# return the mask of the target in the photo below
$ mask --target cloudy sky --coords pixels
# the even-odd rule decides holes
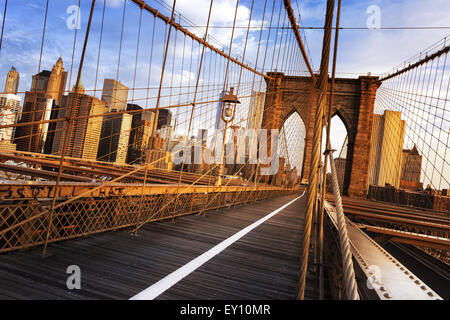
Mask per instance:
[[[448,35],[450,29],[409,29],[405,30],[379,29],[365,29],[373,20],[374,9],[379,12],[380,28],[399,27],[450,27],[450,0],[349,0],[342,1],[341,18],[341,27],[364,29],[346,29],[340,31],[337,68],[337,77],[353,77],[370,72],[375,75],[383,73]],[[16,66],[21,76],[19,91],[29,91],[32,75],[43,69],[50,70],[59,56],[63,58],[65,68],[69,73],[68,89],[74,85],[91,2],[87,0],[49,0],[45,37],[41,55],[41,45],[45,11],[47,0],[15,0],[8,3],[2,47],[0,53],[0,79],[4,79],[11,66]],[[152,35],[154,19],[151,14],[142,15],[140,42],[138,38],[140,11],[137,6],[128,1],[124,12],[124,0],[107,0],[102,33],[101,32],[104,1],[97,0],[88,45],[83,75],[83,83],[87,90],[101,89],[104,78],[117,78],[131,88],[158,87],[164,46],[164,35],[167,30],[160,20],[156,22],[156,32]],[[211,27],[209,41],[218,48],[226,48],[229,43],[236,4],[236,0],[214,0],[211,20]],[[197,25],[188,28],[201,37],[206,24],[210,0],[178,0],[176,4],[176,19],[184,26]],[[292,6],[297,18],[300,12],[302,25],[306,27],[322,27],[324,22],[326,0],[292,0]],[[268,25],[269,13],[263,18],[264,0],[257,0],[251,13],[251,0],[241,0],[239,4],[235,25],[246,27],[252,13],[252,26],[259,26],[264,18],[264,25]],[[319,69],[323,31],[319,29],[305,29],[300,32],[304,37],[314,70]],[[180,70],[182,52],[181,47],[182,36],[177,34],[178,50],[169,53],[168,62],[174,55],[179,62],[173,70],[174,76],[163,79],[166,86],[171,77],[172,82],[195,81],[196,71]],[[255,65],[259,34],[255,28],[249,34],[245,60],[251,67]],[[340,150],[346,134],[343,124],[335,117],[333,121],[333,147]],[[244,27],[236,30],[232,53],[235,57],[242,56],[246,31]],[[145,1],[169,17],[172,0]],[[155,101],[148,102],[143,100],[145,90],[136,90],[128,95],[142,100],[142,105],[152,107]],[[74,6],[81,6],[81,18],[80,29],[74,29],[75,15]],[[135,75],[136,45],[139,43],[138,62]],[[206,122],[215,119],[215,110],[211,110]],[[267,0],[267,12],[271,10],[273,1]],[[198,47],[185,46],[185,50],[194,50],[198,53]],[[3,13],[5,0],[0,0],[0,12]],[[98,60],[100,35],[102,39],[100,60]],[[153,40],[152,62],[150,64],[151,40]],[[259,63],[257,69],[264,71],[268,70]],[[283,2],[277,0],[275,6],[279,6]],[[157,94],[153,89],[150,96]],[[147,76],[151,67],[151,77]],[[202,77],[200,84],[206,82]],[[5,80],[0,80],[1,87]]]
[[[340,35],[337,70],[340,76],[354,77],[353,73],[382,73],[441,39],[449,33],[449,29],[430,30],[341,30]],[[0,64],[0,75],[5,75],[11,65],[16,65],[22,76],[20,88],[24,91],[29,88],[30,76],[38,71],[46,0],[9,0]],[[354,0],[343,1],[341,13],[341,27],[366,27],[371,14],[366,12],[370,6],[377,6],[380,10],[380,27],[413,27],[450,26],[450,2],[446,0]],[[71,65],[74,36],[74,31],[66,28],[73,12],[67,12],[71,5],[78,5],[79,0],[49,0],[48,16],[41,69],[49,69],[61,54],[67,69]],[[120,37],[123,8],[123,0],[107,0],[107,11],[104,26],[103,50],[118,50]],[[303,26],[308,27],[323,27],[326,0],[294,0],[291,4],[297,16],[300,8]],[[176,10],[196,25],[205,25],[209,6],[209,0],[177,0]],[[232,0],[215,0],[211,20],[211,26],[231,26],[236,2]],[[98,0],[94,14],[91,37],[88,48],[87,63],[96,63],[96,57],[102,13],[103,1]],[[125,19],[124,46],[135,42],[139,16],[137,7],[128,3]],[[322,30],[304,30],[313,65],[317,71],[320,61],[322,38]],[[74,67],[76,67],[86,26],[90,4],[89,0],[81,0],[81,28],[78,32]],[[246,26],[250,14],[251,0],[242,0],[239,6],[236,25]],[[231,31],[227,29],[212,29],[210,32],[217,41],[212,41],[217,47],[219,42],[227,47]],[[259,26],[265,1],[257,0],[254,5],[252,24]],[[169,7],[173,4],[170,0],[162,0],[151,3],[165,14],[170,15]],[[144,15],[142,37],[149,36],[152,21],[150,15]],[[106,75],[117,72],[117,61],[108,65],[106,60],[102,63],[103,71]],[[246,30],[237,30],[236,39],[244,36]],[[252,64],[252,53],[247,52],[248,62]],[[123,60],[132,59],[125,50]],[[249,51],[253,51],[254,43],[248,43]],[[236,45],[234,53],[239,54],[241,48]],[[160,46],[163,35],[156,35]],[[3,13],[4,0],[0,4]],[[135,52],[135,48],[131,48],[130,52]],[[269,0],[268,7],[273,3]],[[126,82],[130,79],[122,79]]]

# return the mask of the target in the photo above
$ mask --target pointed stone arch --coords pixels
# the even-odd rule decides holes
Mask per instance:
[[[344,144],[348,145],[349,127],[339,110],[336,110],[331,117],[331,127],[330,136],[331,144],[332,148],[336,150],[333,155],[335,162],[336,169],[342,168],[342,160],[338,160],[338,158],[341,158],[341,150],[344,148]],[[338,171],[338,180],[341,193],[345,189],[344,186],[347,185],[348,186],[351,171],[351,167],[347,165],[347,161],[345,160],[344,168],[343,172]],[[339,124],[345,128],[345,133],[346,135],[344,141],[342,141],[343,144],[337,144],[335,139],[336,129]],[[326,139],[326,123],[322,129],[323,139]],[[349,155],[348,152],[348,148],[345,147],[345,154],[342,155],[346,160]],[[326,141],[324,140],[322,144],[322,153],[325,149]],[[328,164],[327,172],[330,172],[330,167]],[[323,155],[322,158],[323,161]]]
[[[367,155],[370,151],[370,142],[373,119],[373,110],[376,91],[378,87],[377,77],[367,76],[361,76],[357,79],[336,78],[335,83],[335,90],[332,109],[332,115],[336,114],[340,117],[347,129],[348,135],[348,152],[347,156],[349,176],[344,183],[344,193],[353,196],[365,196],[368,188],[368,159]],[[286,76],[281,72],[267,73],[272,79],[266,79],[267,85],[262,127],[264,129],[280,129],[288,117],[294,112],[298,112],[306,128],[305,149],[305,157],[302,170],[302,181],[307,182],[310,164],[310,156],[312,148],[313,130],[317,96],[317,90],[311,77]]]
[[[299,113],[294,109],[293,109],[291,113],[282,121],[280,128],[280,136],[282,131],[283,127],[286,135],[287,130],[292,130],[292,126],[296,127],[299,131],[304,133],[306,136],[306,129],[305,124]],[[293,156],[292,153],[293,149],[290,148],[300,145],[304,145],[304,141],[292,141],[288,140],[290,141],[286,141],[286,147],[289,154],[289,162],[291,165],[291,169],[295,165],[297,168],[299,174],[302,166],[298,167],[298,162],[291,162],[292,159],[296,159],[300,160],[299,157]],[[303,154],[301,156],[301,165],[304,161],[304,150],[302,150]],[[300,124],[293,124],[292,120],[293,121],[298,121]],[[292,136],[292,132],[289,134],[288,132],[288,136]],[[292,118],[295,118],[290,121],[288,121]],[[287,127],[286,125],[291,126]]]

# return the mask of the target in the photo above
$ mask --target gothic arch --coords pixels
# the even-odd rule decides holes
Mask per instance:
[[[304,160],[305,148],[304,136],[306,135],[306,129],[305,124],[300,115],[294,108],[291,113],[283,121],[280,127],[280,135],[284,128],[285,135],[289,138],[291,138],[293,134],[304,133],[302,139],[296,139],[295,141],[291,139],[286,139],[286,147],[289,154],[289,161],[291,165],[295,165],[297,168],[297,170],[301,170],[301,166]],[[301,150],[294,148],[302,147],[301,153],[297,153],[294,157],[293,152],[298,152]],[[295,162],[291,162],[292,159]],[[297,165],[300,164],[300,166]]]
[[[361,76],[357,79],[336,78],[332,110],[333,115],[337,114],[346,126],[348,134],[348,169],[350,173],[346,183],[344,183],[344,192],[354,196],[364,196],[367,190],[368,156],[370,149],[370,141],[373,118],[373,109],[375,96],[378,85],[376,81],[378,77]],[[267,73],[271,79],[266,79],[267,85],[267,92],[264,109],[262,129],[280,129],[288,117],[295,112],[299,114],[306,128],[305,157],[302,170],[302,181],[307,182],[307,173],[309,173],[310,159],[309,154],[311,153],[317,94],[315,85],[310,77],[286,76],[282,73]]]

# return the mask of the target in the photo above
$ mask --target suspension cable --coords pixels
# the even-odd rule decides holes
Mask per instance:
[[[334,5],[334,0],[328,0],[325,21],[325,30],[323,40],[322,54],[320,72],[318,83],[318,95],[315,113],[314,133],[313,138],[308,187],[306,210],[304,221],[304,227],[302,237],[300,274],[299,281],[299,287],[297,295],[297,299],[303,300],[305,295],[306,279],[311,231],[311,226],[315,201],[317,196],[316,191],[318,181],[318,177],[317,173],[319,165],[320,142],[320,138],[322,131],[322,123],[323,109],[326,101],[328,78],[328,70],[330,46]]]

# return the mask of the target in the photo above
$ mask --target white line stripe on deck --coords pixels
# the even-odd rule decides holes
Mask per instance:
[[[302,197],[305,193],[305,191],[298,197],[289,202],[262,218],[243,229],[232,236],[226,239],[214,247],[178,269],[157,282],[151,286],[130,298],[130,300],[153,300],[188,275],[238,240],[257,227],[281,211],[294,202]]]

